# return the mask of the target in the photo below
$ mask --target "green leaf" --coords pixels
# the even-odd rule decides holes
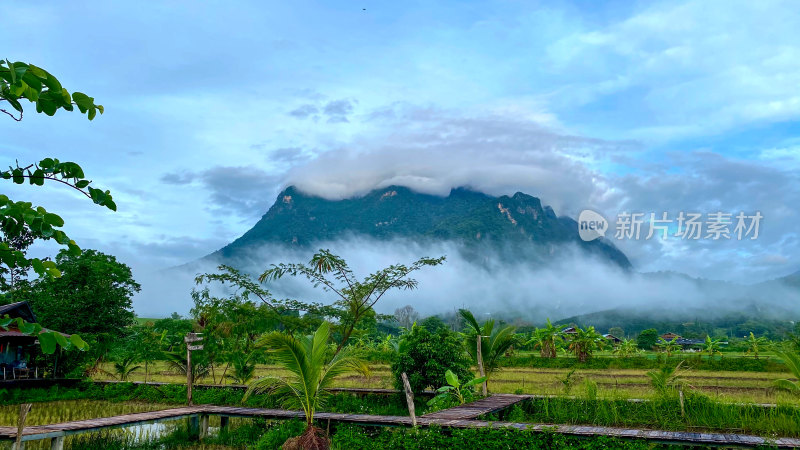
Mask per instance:
[[[55,339],[54,332],[46,332],[44,333],[40,333],[38,337],[40,344],[41,349],[44,354],[52,354],[55,352],[57,344]]]
[[[60,227],[64,226],[64,221],[61,217],[56,214],[50,213],[46,213],[44,216],[44,221],[48,224],[53,226]]]
[[[476,378],[464,384],[464,388],[469,387],[476,385],[481,384],[486,381],[488,377],[485,376],[483,377]]]
[[[88,348],[89,347],[87,343],[78,335],[74,334],[70,336],[69,341],[74,347],[80,350],[84,350]]]
[[[458,378],[452,371],[448,369],[445,374],[446,381],[452,386],[454,387],[458,387],[460,386],[460,382]]]
[[[86,188],[90,183],[90,181],[88,180],[80,180],[76,183],[76,187],[80,189]]]

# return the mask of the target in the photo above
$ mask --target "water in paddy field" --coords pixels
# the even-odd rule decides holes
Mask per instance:
[[[26,426],[44,425],[122,415],[170,408],[172,406],[134,402],[114,402],[83,400],[71,400],[51,402],[34,403],[26,421]],[[110,447],[112,442],[117,446],[123,442],[126,446],[141,444],[174,434],[187,435],[188,425],[188,418],[179,418],[108,429],[66,436],[65,448],[105,449]],[[0,405],[0,426],[16,426],[19,413],[19,405]],[[25,449],[50,449],[50,438],[36,441],[26,441]],[[209,422],[209,436],[218,435],[220,427],[220,417],[211,416]],[[11,442],[0,442],[0,449],[11,448]],[[239,421],[231,419],[231,426]]]

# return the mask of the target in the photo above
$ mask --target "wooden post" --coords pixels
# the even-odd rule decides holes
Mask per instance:
[[[191,438],[196,438],[199,434],[199,419],[197,414],[188,417],[187,420],[188,433]]]
[[[209,414],[201,414],[199,422],[199,436],[201,440],[208,437],[209,427]]]
[[[477,340],[477,360],[480,377],[484,377],[485,373],[483,364],[482,351],[482,336],[478,333]],[[488,387],[486,380],[482,384],[482,395],[487,396]]]
[[[192,378],[191,357],[191,350],[187,347],[187,397],[188,405],[191,406],[193,405],[192,398],[192,386],[193,382]]]
[[[15,442],[13,446],[13,450],[24,450],[24,442],[22,441],[23,433],[27,416],[31,409],[32,403],[20,404],[20,409],[17,426],[17,432]]]
[[[51,444],[50,449],[53,450],[64,450],[64,444],[65,438],[64,436],[61,436],[57,437],[51,438]]]
[[[408,407],[410,416],[412,420],[412,425],[416,428],[417,424],[415,413],[414,395],[413,395],[407,375],[404,371],[401,375],[405,392]]]

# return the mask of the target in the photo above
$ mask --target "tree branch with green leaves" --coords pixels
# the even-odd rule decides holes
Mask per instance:
[[[28,258],[25,252],[27,246],[12,245],[21,240],[22,235],[34,240],[54,240],[74,254],[80,254],[80,248],[61,228],[65,224],[61,217],[29,202],[12,200],[7,195],[0,195],[0,270],[0,289],[13,291],[13,279],[15,269],[30,267],[41,277],[59,277],[60,273],[53,262],[46,258]],[[52,116],[59,110],[73,111],[76,107],[92,121],[99,110],[102,115],[104,107],[96,104],[94,98],[80,92],[70,92],[62,86],[57,78],[42,68],[23,62],[12,62],[6,59],[0,61],[0,104],[7,103],[12,107],[11,111],[0,107],[0,111],[18,122],[23,121],[23,100],[33,103],[37,112]],[[37,163],[22,165],[18,163],[0,172],[0,179],[10,180],[17,184],[23,184],[27,180],[31,185],[42,186],[47,182],[60,183],[80,192],[97,204],[116,211],[116,206],[109,191],[104,191],[91,186],[91,181],[86,178],[81,167],[73,162],[61,162],[54,158],[45,158]],[[38,324],[28,324],[21,320],[7,318],[0,321],[0,328],[6,328],[15,322],[21,332],[38,337],[43,353],[54,353],[56,345],[66,348],[85,348],[86,344],[76,334],[69,339],[59,333],[43,331]],[[9,285],[3,279],[6,273],[13,277]],[[1,297],[9,297],[6,291]]]
[[[260,282],[272,282],[287,276],[302,276],[309,280],[315,288],[321,286],[324,291],[333,292],[339,299],[334,303],[340,307],[339,326],[342,338],[338,344],[336,352],[340,352],[361,320],[387,292],[394,289],[405,290],[415,289],[419,284],[415,279],[409,278],[410,274],[428,266],[438,266],[446,260],[444,256],[436,258],[424,257],[408,265],[394,264],[371,274],[359,281],[344,259],[323,248],[313,255],[308,264],[297,263],[273,265],[258,277]]]

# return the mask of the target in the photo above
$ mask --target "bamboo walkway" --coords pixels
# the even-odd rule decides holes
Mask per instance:
[[[769,439],[756,436],[714,433],[698,433],[571,425],[560,425],[481,421],[462,417],[475,417],[501,408],[501,404],[514,404],[526,396],[496,396],[417,418],[418,425],[424,427],[434,425],[453,428],[498,428],[507,427],[538,432],[555,432],[568,435],[588,437],[605,436],[627,439],[640,439],[679,444],[749,447],[768,445],[779,448],[800,448],[800,439],[788,438]],[[63,448],[64,436],[104,429],[186,418],[199,419],[199,436],[207,436],[208,418],[212,414],[224,417],[254,417],[273,419],[304,418],[303,412],[286,410],[202,405],[94,419],[39,426],[25,427],[22,441],[52,439],[51,448]],[[411,426],[411,418],[406,416],[388,416],[330,413],[321,412],[314,415],[319,422],[329,421],[368,425],[399,426]],[[15,440],[17,431],[16,427],[0,427],[0,440]]]

